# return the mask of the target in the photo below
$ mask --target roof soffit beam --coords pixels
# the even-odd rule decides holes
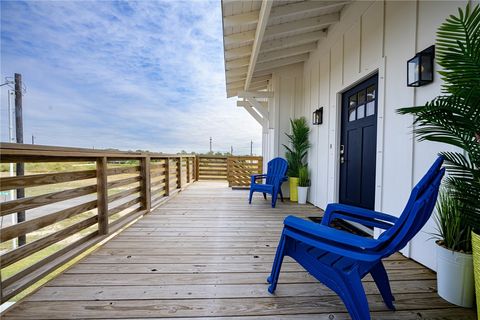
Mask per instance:
[[[273,37],[304,31],[306,32],[325,28],[334,23],[340,20],[340,13],[333,13],[331,14],[327,14],[305,19],[298,20],[269,26],[265,29],[264,35],[264,39],[268,39]],[[225,37],[225,44],[228,45],[235,44],[239,45],[253,42],[257,33],[253,30],[231,34],[226,36]]]
[[[263,75],[265,76],[253,77],[252,79],[252,83],[264,81],[271,80],[271,75]],[[232,77],[226,80],[228,85],[232,84],[236,82],[244,81],[245,77],[245,76],[239,76],[235,77]]]
[[[253,74],[260,49],[267,24],[269,15],[273,4],[273,0],[263,0],[260,11],[259,18],[255,35],[254,44],[253,42],[252,52],[250,56],[250,62],[248,67],[247,76],[244,89],[247,90],[250,84]]]
[[[224,37],[225,43],[225,45],[237,44],[248,43],[254,40],[256,34],[256,30],[249,30],[251,31],[247,31],[236,33],[231,34]]]
[[[268,52],[264,53],[260,53],[258,58],[257,63],[261,63],[270,61],[300,54],[307,53],[313,51],[317,48],[317,41],[293,47]]]
[[[248,69],[247,67],[239,67],[241,68],[236,68],[231,70],[227,70],[226,73],[228,77],[233,76],[240,76],[247,73]]]
[[[248,66],[250,59],[249,57],[244,57],[246,58],[242,58],[229,61],[226,62],[226,70],[229,70],[237,68],[242,67]]]
[[[285,58],[280,59],[269,62],[263,63],[257,65],[256,71],[261,71],[268,70],[288,65],[306,61],[309,57],[309,53],[304,53],[306,54],[302,54]]]
[[[254,10],[256,11],[251,11],[246,13],[235,15],[228,16],[224,17],[224,27],[233,27],[239,25],[249,25],[254,24],[258,22],[259,12],[258,10]]]
[[[225,51],[225,56],[226,60],[233,59],[250,56],[250,55],[252,51],[252,46],[250,45],[246,45],[248,46],[243,46]]]
[[[246,105],[251,106],[249,102],[244,100],[238,100],[237,103],[237,107],[244,107]],[[263,107],[267,108],[268,106],[268,102],[264,101],[259,101],[259,102]]]
[[[312,1],[306,1],[280,6],[275,7],[272,9],[270,19],[272,20],[278,18],[309,12],[316,10],[325,10],[330,9],[348,4],[351,1],[322,1],[314,0]]]
[[[326,32],[322,31],[314,31],[312,32],[304,33],[279,39],[267,41],[262,44],[262,48],[261,52],[263,53],[276,50],[287,48],[307,43],[314,42],[326,37]]]
[[[251,83],[250,88],[252,90],[257,90],[266,89],[268,85],[268,81],[262,81],[264,82]],[[234,85],[229,85],[228,88],[229,90],[238,91],[242,91],[244,86],[243,83],[240,87],[240,85],[232,86]]]
[[[317,10],[328,10],[333,8],[342,6],[349,3],[351,1],[303,1],[305,2],[296,3],[273,7],[270,14],[270,21],[280,18],[312,11]],[[228,16],[224,17],[224,27],[232,27],[241,25],[243,26],[257,24],[260,11],[256,10],[240,14]]]
[[[239,91],[238,93],[238,97],[240,98],[244,98],[246,99],[250,97],[251,98],[273,98],[274,93],[271,91]]]
[[[268,27],[265,32],[264,38],[269,38],[282,35],[287,34],[294,32],[298,32],[304,30],[310,30],[321,29],[325,28],[334,23],[338,22],[340,19],[340,13],[333,13],[331,14],[327,14],[305,19],[297,20]]]
[[[322,31],[314,31],[312,32],[304,33],[279,39],[267,41],[264,42],[261,47],[261,51],[262,53],[296,46],[312,42],[315,42],[321,39],[326,37],[326,32]],[[244,57],[250,56],[252,49],[252,45],[247,45],[225,51],[225,56],[226,60],[232,60]]]
[[[241,87],[240,91],[242,91],[244,86],[244,80],[239,80],[241,81],[230,82],[232,83],[227,83],[227,86],[230,88],[234,88]],[[255,80],[257,78],[252,78],[251,86],[255,86],[264,85],[268,84],[269,79],[265,79]]]

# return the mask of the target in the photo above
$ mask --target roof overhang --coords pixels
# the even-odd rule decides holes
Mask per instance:
[[[222,0],[223,38],[227,97],[238,96],[241,92],[265,90],[272,75],[272,71],[277,68],[305,61],[309,58],[309,53],[317,48],[318,41],[325,37],[329,27],[340,20],[340,11],[352,0],[339,0],[329,1],[323,0],[301,1],[269,0]]]

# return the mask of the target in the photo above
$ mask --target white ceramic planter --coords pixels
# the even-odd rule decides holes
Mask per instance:
[[[474,301],[474,288],[473,265],[472,254],[466,254],[449,250],[437,244],[437,279],[438,293],[441,297],[449,302],[459,306],[469,308],[473,307]]]
[[[298,192],[298,203],[301,204],[306,204],[307,199],[308,189],[310,187],[302,187],[298,186],[297,188]]]

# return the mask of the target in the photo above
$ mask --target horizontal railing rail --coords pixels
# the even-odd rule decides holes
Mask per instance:
[[[0,180],[0,192],[22,189],[26,190],[26,198],[3,201],[0,205],[0,215],[2,222],[0,230],[1,253],[0,258],[1,280],[1,303],[7,301],[104,239],[144,214],[193,182],[197,176],[197,158],[193,155],[171,155],[158,153],[113,151],[17,144],[0,143],[1,163],[23,163],[26,167],[26,176],[5,177],[3,171]],[[12,215],[27,211],[27,221],[6,225]],[[12,240],[26,235],[26,244],[14,248]],[[38,170],[48,172],[32,172],[31,168],[51,168]]]

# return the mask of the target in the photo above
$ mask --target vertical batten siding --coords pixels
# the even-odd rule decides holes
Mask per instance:
[[[411,134],[413,117],[398,115],[395,110],[400,107],[422,104],[440,93],[441,82],[437,74],[433,84],[416,89],[406,87],[406,62],[417,52],[435,43],[436,30],[448,15],[456,12],[458,7],[466,5],[466,1],[356,1],[342,10],[340,22],[329,29],[327,38],[320,41],[317,48],[303,66],[294,65],[274,71],[272,80],[275,97],[270,110],[275,113],[274,147],[272,156],[285,156],[282,144],[286,142],[284,132],[289,132],[289,117],[305,115],[311,124],[311,113],[319,106],[324,106],[324,124],[312,127],[311,139],[313,146],[308,157],[311,171],[312,185],[309,201],[323,209],[328,203],[337,201],[339,173],[338,155],[340,134],[340,98],[342,92],[376,72],[379,74],[377,144],[376,209],[396,215],[401,213],[412,187],[421,176],[440,150],[447,150],[446,146],[440,144],[415,141]],[[429,235],[435,228],[431,220],[421,233],[404,249],[403,253],[434,269],[435,258],[432,254],[434,244]],[[304,88],[299,88],[298,68],[303,69],[302,82]],[[304,96],[299,100],[299,94]]]

